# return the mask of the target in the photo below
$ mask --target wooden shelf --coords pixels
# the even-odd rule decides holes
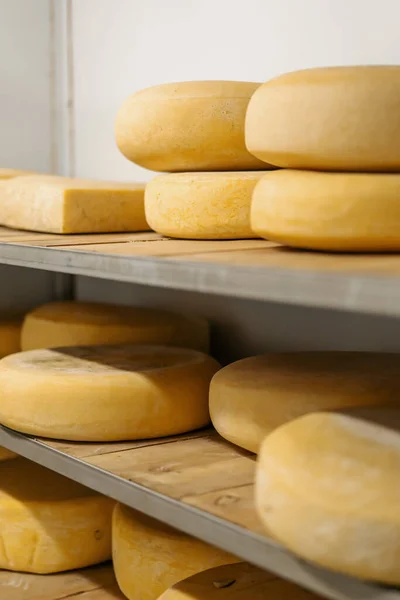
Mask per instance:
[[[111,564],[107,564],[89,568],[57,574],[43,575],[35,575],[23,573],[6,571],[0,571],[0,600],[66,600],[70,599],[89,600],[124,600],[124,596],[118,589]]]
[[[358,600],[369,598],[376,600],[400,600],[400,592],[391,589],[372,585],[318,568],[297,558],[269,537],[258,518],[253,505],[253,488],[255,456],[225,441],[212,429],[204,430],[181,436],[135,442],[101,444],[52,441],[28,437],[0,426],[0,444],[26,457],[183,531],[229,551],[241,558],[279,575],[332,600]]]
[[[155,233],[84,235],[62,235],[33,233],[0,228],[0,263],[127,282],[258,300],[394,316],[400,316],[400,255],[345,255],[316,253],[293,250],[262,240],[204,241],[175,240],[164,238]]]

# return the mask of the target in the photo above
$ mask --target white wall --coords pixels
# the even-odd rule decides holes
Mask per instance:
[[[202,79],[230,79],[262,81],[288,70],[325,65],[400,63],[400,0],[218,0],[72,0],[72,25],[75,140],[73,149],[76,175],[126,180],[151,178],[152,174],[132,164],[119,153],[114,143],[113,124],[118,107],[127,96],[143,87],[171,81]],[[77,289],[79,298],[165,307],[196,312],[210,318],[214,326],[216,355],[231,359],[269,349],[327,349],[332,348],[400,351],[400,324],[399,320],[236,300],[147,287],[133,286],[79,278]]]
[[[74,96],[76,173],[80,175],[116,179],[149,179],[152,174],[132,164],[120,155],[114,144],[113,123],[117,108],[127,96],[144,87],[170,81],[201,79],[236,79],[262,81],[287,70],[323,65],[369,63],[400,63],[400,0],[83,0],[72,0],[73,16]]]
[[[0,167],[17,167],[49,172],[52,167],[52,119],[51,82],[51,19],[50,0],[0,0]]]

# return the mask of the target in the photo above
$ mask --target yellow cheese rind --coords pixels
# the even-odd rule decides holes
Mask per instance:
[[[33,174],[36,172],[21,169],[7,168],[0,168],[0,180],[4,180],[9,179],[20,176],[29,175]]]
[[[158,600],[273,600],[280,600],[284,599],[297,600],[309,600],[320,598],[307,591],[264,570],[247,563],[236,563],[213,568],[198,573],[179,582],[162,594]]]
[[[291,353],[274,353],[244,359],[228,365],[215,374],[210,385],[209,409],[213,424],[222,437],[253,452],[257,452],[264,437],[286,422],[307,413],[319,410],[331,410],[355,406],[380,405],[390,403],[400,405],[398,398],[398,375],[400,368],[400,355],[392,353],[334,352],[297,352]]]
[[[40,348],[63,346],[122,344],[127,343],[170,345],[191,348],[205,352],[209,351],[209,326],[207,321],[199,317],[140,307],[118,306],[97,303],[81,302],[51,302],[38,307],[26,315],[21,332],[21,349],[25,351]]]
[[[147,516],[139,513],[121,504],[117,504],[113,513],[112,536],[112,545],[113,565],[117,581],[121,590],[129,600],[155,600],[170,587],[182,579],[202,570],[228,563],[238,562],[236,558],[223,551],[208,545],[200,540],[193,538]]]
[[[0,546],[0,568],[4,569],[34,573],[50,573],[79,568],[102,562],[109,559],[111,554],[111,518],[114,501],[39,465],[22,458],[0,463],[0,527],[2,542]]]
[[[400,114],[398,108],[400,101],[400,66],[365,66],[360,67],[343,67],[310,69],[282,75],[260,86],[250,101],[246,117],[246,144],[249,151],[261,160],[284,168],[348,171],[400,171]]]
[[[146,186],[145,197],[146,218],[152,229],[166,236],[190,239],[239,239],[256,237],[250,226],[250,209],[253,190],[265,171],[236,172],[181,173],[157,176]]]
[[[264,163],[253,156],[246,149],[244,139],[244,125],[246,109],[251,96],[260,84],[248,82],[218,81],[194,81],[160,85],[143,90],[129,97],[122,105],[117,115],[115,126],[116,142],[121,152],[130,160],[148,169],[156,171],[213,171],[246,170],[267,168]]]
[[[254,232],[260,236],[290,246],[309,249],[336,251],[396,251],[400,249],[400,205],[399,201],[400,187],[400,174],[334,173],[288,170],[282,170],[269,173],[263,177],[254,189],[251,211],[251,225]]]
[[[256,476],[256,505],[261,518],[272,535],[301,557],[325,567],[364,579],[399,585],[400,581],[400,517],[398,507],[400,491],[400,413],[398,409],[371,409],[354,409],[347,414],[317,413],[304,416],[281,427],[266,438],[261,448]]]
[[[0,359],[6,356],[21,351],[21,330],[23,319],[21,318],[15,318],[13,319],[8,319],[0,320]]]
[[[0,423],[22,432],[52,438],[86,441],[113,441],[152,438],[177,434],[203,427],[209,423],[208,394],[210,380],[219,367],[218,363],[209,356],[193,350],[160,346],[117,345],[103,346],[70,347],[29,351],[12,355],[0,360],[0,388],[2,392],[0,407]]]
[[[149,230],[144,213],[144,185],[124,183],[35,175],[11,179],[5,182],[0,191],[0,223],[9,227],[44,232],[65,234],[70,233],[93,233]]]
[[[6,448],[2,447],[0,447],[0,462],[6,460],[13,459],[11,458],[16,458],[18,455]]]

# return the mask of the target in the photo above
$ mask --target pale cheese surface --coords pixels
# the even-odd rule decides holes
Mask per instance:
[[[193,239],[240,239],[256,237],[250,226],[250,209],[253,189],[266,171],[231,172],[183,173],[160,175],[147,184],[145,194],[145,206],[146,218],[152,228],[159,233],[171,237]]]
[[[155,346],[125,345],[103,346],[70,347],[34,350],[15,354],[0,360],[0,387],[2,391],[2,400],[0,404],[0,422],[21,432],[53,438],[87,441],[113,441],[161,437],[185,432],[205,426],[209,423],[208,394],[210,380],[219,367],[217,362],[205,354],[189,349]]]
[[[129,600],[155,600],[170,587],[182,579],[202,570],[228,563],[238,562],[235,557],[227,553],[168,526],[118,503],[113,513],[112,544],[113,564],[118,584],[121,590]]]
[[[371,407],[367,409],[355,408],[341,413],[312,413],[282,426],[265,439],[261,448],[256,478],[256,505],[260,516],[271,534],[300,556],[325,567],[358,577],[396,585],[400,584],[400,520],[398,506],[400,491],[400,412],[398,408]]]
[[[213,171],[242,170],[268,168],[265,164],[250,154],[245,147],[244,134],[244,125],[246,109],[251,96],[260,84],[249,82],[221,81],[190,81],[186,82],[164,84],[145,89],[129,97],[121,106],[116,117],[115,128],[116,142],[121,152],[130,160],[148,169],[159,171],[177,172],[182,171]]]
[[[0,463],[0,527],[2,542],[0,546],[0,568],[4,569],[34,573],[50,573],[79,568],[102,562],[109,559],[111,554],[111,518],[114,501],[39,465],[23,458]]]

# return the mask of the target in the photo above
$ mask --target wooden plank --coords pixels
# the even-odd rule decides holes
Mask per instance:
[[[254,501],[254,487],[253,483],[246,484],[202,494],[183,497],[182,501],[212,514],[228,520],[247,529],[262,535],[266,534],[265,528],[262,524],[255,510]]]
[[[122,442],[112,443],[112,442],[100,444],[96,443],[69,442],[54,440],[46,440],[46,444],[59,451],[64,452],[76,458],[87,458],[117,452],[121,452],[138,448],[164,444],[174,441],[180,441],[188,439],[193,439],[208,436],[213,430],[209,428],[185,434],[169,437],[126,442]]]
[[[269,242],[262,240],[240,240],[218,241],[205,241],[175,240],[164,238],[148,243],[137,244],[133,242],[129,243],[120,243],[108,244],[106,248],[103,244],[97,244],[80,246],[76,245],[72,250],[90,252],[99,252],[109,254],[125,256],[162,257],[168,257],[172,256],[184,258],[189,255],[194,254],[224,253],[230,250],[243,251],[268,247]]]
[[[0,600],[66,600],[79,597],[80,600],[123,600],[124,596],[118,589],[111,564],[107,564],[80,570],[51,575],[36,575],[5,571],[0,571]]]
[[[207,492],[234,485],[239,479],[241,483],[248,483],[254,480],[254,455],[229,444],[214,432],[202,437],[179,440],[159,445],[153,445],[88,457],[84,460],[90,464],[129,480],[134,481],[178,500],[184,496]]]

